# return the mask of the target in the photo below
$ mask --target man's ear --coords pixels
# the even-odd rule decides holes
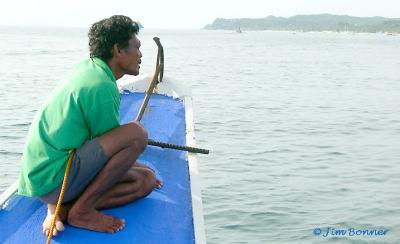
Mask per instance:
[[[112,51],[113,56],[119,56],[121,52],[121,50],[117,43],[116,42],[113,46]]]

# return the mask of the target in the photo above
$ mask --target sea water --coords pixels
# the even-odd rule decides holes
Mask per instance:
[[[400,240],[400,35],[372,34],[250,31],[239,34],[233,31],[179,30],[144,30],[138,35],[142,43],[142,73],[153,73],[157,49],[151,37],[159,36],[165,48],[165,74],[190,90],[193,97],[197,145],[211,150],[211,154],[198,156],[202,190],[207,243],[394,243]],[[88,56],[87,29],[0,27],[0,193],[18,178],[22,150],[31,120],[51,90],[68,75],[77,63]],[[378,231],[386,231],[384,235],[378,235]]]

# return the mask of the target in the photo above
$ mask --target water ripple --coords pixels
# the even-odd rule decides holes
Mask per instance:
[[[202,187],[207,243],[318,243],[322,241],[312,234],[313,228],[330,226],[339,228],[380,226],[394,230],[399,229],[399,210],[400,159],[400,79],[398,39],[377,34],[352,35],[341,33],[298,33],[294,36],[291,32],[255,31],[240,35],[224,31],[170,31],[160,31],[170,51],[165,72],[181,80],[192,91],[197,142],[211,149],[211,155],[198,155]],[[86,30],[14,30],[10,29],[6,39],[0,40],[0,51],[7,57],[0,72],[0,141],[0,193],[17,178],[23,144],[31,120],[50,90],[59,82],[60,74],[66,74],[88,52],[82,48],[87,44]],[[154,33],[149,29],[140,33],[144,57],[153,57],[154,51],[150,44]],[[376,241],[333,237],[330,242],[345,243],[362,243]],[[380,239],[375,242],[395,243],[399,237],[393,233],[392,240]],[[143,59],[143,68],[153,72],[153,64]],[[20,69],[21,60],[25,65],[25,69]],[[65,47],[61,51],[52,47]]]

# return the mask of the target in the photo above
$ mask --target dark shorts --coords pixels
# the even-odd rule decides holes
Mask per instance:
[[[63,203],[71,201],[77,198],[83,191],[91,181],[104,166],[107,163],[108,159],[103,150],[97,137],[94,139],[86,142],[78,149],[76,151],[71,165],[67,182],[66,190],[64,194]],[[46,203],[55,204],[57,203],[61,189],[61,185],[51,192],[45,195],[39,197],[39,199]]]

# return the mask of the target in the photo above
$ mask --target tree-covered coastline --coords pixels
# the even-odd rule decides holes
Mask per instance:
[[[246,18],[228,19],[218,18],[211,24],[205,26],[204,29],[215,30],[236,30],[240,28],[243,30],[276,30],[299,31],[336,31],[367,32],[374,33],[379,32],[400,33],[400,18],[368,17],[357,17],[342,15],[321,14],[319,15],[297,15],[289,18],[272,16],[256,19]]]

